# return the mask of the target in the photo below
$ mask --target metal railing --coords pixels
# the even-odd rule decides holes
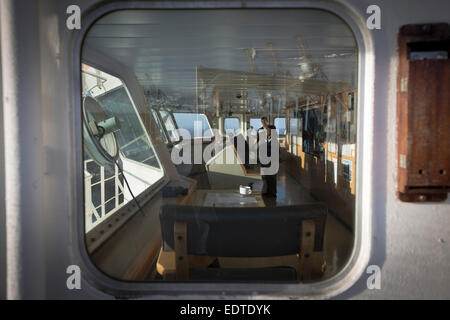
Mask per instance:
[[[106,179],[105,176],[105,168],[96,164],[92,159],[84,160],[85,188],[85,232],[88,232],[107,218],[111,216],[126,203],[125,198],[120,202],[120,196],[124,194],[124,185],[121,183],[120,178],[121,174],[116,166],[114,166],[114,174]],[[90,162],[99,167],[100,173],[100,179],[94,183],[92,183],[93,175],[88,171],[87,167]],[[93,187],[98,185],[100,186],[100,204],[96,207],[92,201],[93,197]],[[114,195],[108,199],[106,199],[106,183],[114,179]],[[114,201],[112,208],[107,211],[107,204]]]

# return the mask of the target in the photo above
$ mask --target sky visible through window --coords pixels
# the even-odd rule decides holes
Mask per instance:
[[[262,124],[260,118],[251,118],[250,121],[250,127],[249,129],[257,130],[262,127]]]
[[[283,135],[286,134],[286,118],[275,118],[274,123],[275,126],[279,135]]]
[[[201,138],[201,137],[208,138],[213,136],[212,131],[211,133],[211,128],[205,115],[197,113],[173,113],[176,122],[179,129],[184,129],[189,132],[189,136],[185,133],[181,132],[184,139]],[[200,122],[201,127],[198,132],[194,132],[194,126],[195,122]]]
[[[224,128],[225,132],[236,132],[238,129],[239,131],[239,119],[237,118],[226,118],[224,121]]]

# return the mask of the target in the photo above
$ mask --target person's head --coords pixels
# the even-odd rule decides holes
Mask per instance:
[[[261,122],[263,127],[266,128],[267,128],[269,123],[267,117],[263,116],[262,118],[261,116]]]

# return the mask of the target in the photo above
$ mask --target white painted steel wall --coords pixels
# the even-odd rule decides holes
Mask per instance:
[[[7,298],[110,298],[121,290],[131,293],[134,289],[128,284],[114,282],[94,270],[82,252],[76,221],[82,207],[79,200],[83,178],[75,174],[81,165],[81,136],[78,91],[80,84],[74,83],[73,71],[77,63],[72,47],[78,40],[77,31],[66,30],[66,7],[76,2],[83,11],[82,25],[92,18],[94,4],[98,5],[101,1],[84,0],[76,1],[71,0],[49,1],[1,0],[1,37],[3,104],[3,127],[5,170],[4,186],[5,194],[6,221],[0,220],[0,229],[6,224],[6,246],[0,241],[1,250],[6,251],[7,265],[0,249],[1,269],[7,266],[7,280],[0,272],[1,284],[6,282]],[[244,1],[247,7],[269,6],[275,7],[304,5],[329,9],[344,17],[351,26],[361,28],[360,41],[364,39],[366,49],[362,75],[364,96],[357,108],[363,111],[364,130],[360,130],[360,149],[364,160],[358,169],[361,200],[358,215],[368,214],[370,219],[360,226],[361,237],[369,247],[363,248],[360,257],[352,262],[352,269],[332,281],[315,286],[299,286],[287,285],[283,287],[258,286],[254,298],[282,297],[280,288],[290,297],[309,296],[347,298],[450,298],[450,200],[439,204],[409,204],[398,201],[395,195],[396,182],[396,93],[397,33],[400,26],[405,24],[449,22],[450,2],[446,0],[403,0],[391,1],[369,0],[333,1],[253,1]],[[222,297],[223,290],[233,290],[232,298],[246,297],[238,285],[226,284],[220,290],[209,284],[193,287],[181,287],[176,284],[135,284],[141,293],[153,298],[180,297],[202,298],[202,289],[214,292],[207,297]],[[209,2],[155,2],[149,6],[210,7],[242,7],[241,1],[218,1],[213,4]],[[83,274],[82,290],[69,291],[66,287],[66,267],[72,264],[81,265]],[[381,9],[381,30],[363,30],[367,6],[377,4]],[[366,264],[375,264],[381,266],[381,290],[366,290]],[[136,94],[140,89],[134,84],[128,88]],[[110,8],[120,5],[105,1]]]

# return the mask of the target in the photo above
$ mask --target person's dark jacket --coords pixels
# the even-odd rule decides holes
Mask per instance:
[[[267,140],[267,156],[270,157],[271,155],[271,138],[268,142]],[[258,129],[257,134],[257,139],[258,149],[259,147],[259,134],[260,130],[264,130],[264,127],[262,127]],[[272,130],[276,130],[276,127],[273,125],[268,125],[268,128]],[[270,167],[270,162],[267,164],[261,164],[262,167]],[[258,153],[258,162],[260,162],[259,159],[259,150]]]

